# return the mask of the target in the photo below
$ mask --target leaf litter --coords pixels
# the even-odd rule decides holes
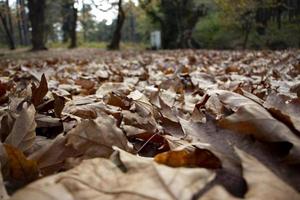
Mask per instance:
[[[300,128],[299,72],[300,56],[299,51],[274,52],[266,51],[255,52],[205,51],[122,52],[89,51],[89,57],[84,57],[84,50],[75,50],[73,55],[63,56],[39,55],[32,59],[1,62],[0,76],[0,135],[1,139],[0,152],[1,170],[0,185],[1,199],[79,200],[104,199],[292,199],[300,199]]]

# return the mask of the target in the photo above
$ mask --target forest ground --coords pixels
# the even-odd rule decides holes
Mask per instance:
[[[12,52],[0,51],[0,133],[1,139],[0,152],[3,180],[0,185],[1,196],[5,198],[29,200],[37,197],[42,200],[71,199],[173,199],[300,199],[300,97],[300,50],[276,51],[219,51],[215,50],[121,51],[109,51],[87,48],[80,48],[75,50],[57,49],[40,52],[30,52],[23,50]]]

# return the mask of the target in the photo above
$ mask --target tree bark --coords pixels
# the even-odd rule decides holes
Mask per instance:
[[[25,45],[29,45],[30,41],[29,40],[29,32],[28,21],[28,17],[25,11],[25,1],[23,0],[19,0],[20,7],[20,11],[21,25],[23,34],[24,44]]]
[[[113,34],[113,37],[110,44],[108,45],[108,49],[113,50],[118,50],[120,48],[121,34],[122,29],[125,19],[125,13],[122,6],[122,0],[119,0],[118,5],[118,14],[116,27]]]
[[[14,50],[16,48],[15,45],[13,29],[11,17],[11,14],[9,5],[9,1],[7,0],[6,1],[2,6],[4,6],[5,13],[0,13],[0,17],[5,31],[6,33],[8,43],[11,50]]]
[[[33,51],[42,50],[47,50],[47,49],[45,45],[46,40],[45,35],[45,12],[46,0],[28,0],[29,16],[29,17],[31,24],[32,32],[31,30],[32,38],[32,49]]]
[[[17,20],[18,28],[19,36],[20,44],[23,45],[24,45],[24,34],[22,28],[22,24],[21,11],[20,0],[17,0],[17,12],[16,10],[17,16]]]
[[[77,36],[76,32],[77,22],[77,17],[78,19],[77,15],[78,11],[74,6],[74,5],[73,3],[72,13],[72,17],[70,30],[69,34],[70,32],[70,38],[71,40],[69,48],[76,48],[77,46]]]

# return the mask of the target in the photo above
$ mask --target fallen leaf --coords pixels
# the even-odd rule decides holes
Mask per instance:
[[[296,137],[286,125],[277,120],[269,113],[263,108],[254,104],[250,105],[245,105],[241,107],[233,114],[225,118],[221,119],[218,123],[219,126],[223,128],[229,129],[238,133],[242,134],[251,135],[260,141],[278,143],[282,142],[284,144],[287,142],[292,144],[290,154],[290,156],[295,158],[299,157],[300,153],[300,139]]]
[[[162,135],[151,133],[144,132],[140,133],[137,133],[134,135],[127,136],[129,141],[133,144],[135,150],[137,151],[138,155],[140,155],[146,157],[152,157],[160,153],[170,150],[170,148],[167,140]]]
[[[9,195],[7,193],[3,179],[2,172],[0,172],[0,200],[5,200],[9,199]],[[0,164],[1,170],[2,168]]]
[[[130,152],[132,148],[129,144],[126,137],[120,128],[117,127],[116,120],[112,116],[102,113],[101,117],[99,117],[94,120],[84,120],[73,129],[67,133],[67,146],[70,145],[75,149],[81,152],[85,155],[91,157],[109,157],[113,151],[112,146],[117,146],[122,149],[126,150]]]
[[[161,153],[155,156],[154,159],[157,163],[164,164],[171,167],[200,167],[210,169],[216,169],[221,168],[221,161],[212,153],[209,150],[196,148],[192,150],[185,149],[181,150],[168,151],[168,152]]]
[[[44,175],[50,174],[62,169],[64,163],[66,159],[70,157],[75,157],[83,154],[69,146],[66,145],[67,141],[67,137],[66,137],[61,134],[60,134],[53,140],[52,140],[42,147],[27,157],[32,160],[35,160],[37,163],[37,165],[41,171]]]
[[[4,143],[9,144],[23,151],[24,152],[30,149],[32,146],[34,142],[36,134],[35,130],[36,126],[35,117],[35,110],[34,106],[23,102],[22,106],[22,110],[18,113],[11,131],[5,140]]]
[[[245,196],[246,199],[286,199],[295,200],[300,199],[300,195],[299,192],[295,191],[292,187],[288,185],[262,164],[256,159],[248,154],[236,148],[236,151],[241,159],[243,168],[243,173],[249,187],[248,191]]]
[[[31,91],[32,89],[32,95],[31,100],[34,106],[36,107],[42,103],[44,98],[48,91],[48,86],[46,78],[44,74],[43,74],[38,88],[37,86],[36,88],[35,84],[32,84]]]
[[[214,178],[214,172],[205,169],[193,168],[172,168],[158,164],[151,160],[135,156],[118,149],[111,160],[99,158],[83,161],[83,163],[69,171],[46,178],[29,185],[12,196],[11,200],[21,199],[28,200],[38,196],[40,200],[53,200],[63,198],[69,200],[97,198],[98,199],[155,199],[173,200],[178,199],[187,200],[192,198],[193,194],[205,187],[205,185]]]
[[[60,96],[54,93],[52,93],[54,98],[54,108],[55,116],[57,117],[61,117],[61,114],[65,105],[66,99],[62,96]]]
[[[109,82],[102,84],[98,90],[96,91],[96,95],[98,98],[102,98],[107,95],[111,92],[119,92],[124,94],[128,94],[131,90],[131,87],[127,85],[124,83],[118,83]]]
[[[4,165],[2,169],[3,170],[5,171],[4,175],[5,173],[4,179],[10,181],[16,181],[20,182],[24,184],[28,183],[38,178],[39,173],[38,168],[36,162],[32,160],[28,160],[22,152],[16,148],[12,146],[7,144],[3,144],[7,154],[7,166]]]
[[[283,122],[293,129],[297,129],[295,130],[298,131],[298,135],[300,135],[300,99],[292,99],[287,96],[279,94],[271,93],[267,98],[264,104],[264,105],[274,117]]]

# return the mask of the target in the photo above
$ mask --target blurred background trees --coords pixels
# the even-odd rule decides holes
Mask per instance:
[[[14,29],[12,22],[11,10],[9,6],[9,0],[5,0],[7,1],[1,1],[0,4],[0,17],[2,24],[3,29],[1,30],[4,30],[7,40],[8,45],[11,50],[15,49]]]
[[[12,49],[19,47],[30,47],[34,50],[40,50],[47,49],[47,46],[54,47],[68,47],[73,48],[78,46],[97,47],[116,49],[126,46],[150,47],[150,32],[157,30],[161,31],[162,48],[166,49],[187,48],[232,49],[275,49],[300,48],[300,0],[294,0],[137,0],[133,1],[127,0],[26,0],[0,0],[0,46]],[[104,20],[99,20],[99,16],[95,16],[95,8],[99,11],[97,15],[104,15],[108,12],[112,13],[112,23]]]
[[[139,2],[141,7],[145,10],[146,14],[150,17],[153,23],[158,23],[162,34],[162,44],[163,48],[170,48],[168,49],[177,48],[187,48],[200,47],[197,43],[193,38],[192,34],[193,30],[200,18],[206,15],[206,6],[201,1],[193,0],[159,0],[161,1],[153,0],[146,0],[144,1],[140,0]]]

